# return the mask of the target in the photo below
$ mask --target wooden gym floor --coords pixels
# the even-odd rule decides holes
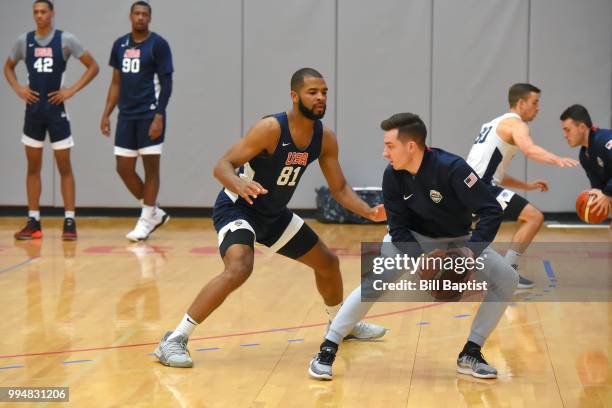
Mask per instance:
[[[161,366],[151,354],[164,331],[174,328],[200,288],[223,268],[216,247],[216,236],[209,219],[173,219],[146,243],[130,244],[123,237],[132,227],[135,219],[78,218],[79,240],[70,244],[60,241],[61,218],[43,218],[43,240],[16,243],[12,235],[21,225],[23,218],[0,218],[0,386],[70,386],[70,406],[251,407],[598,407],[612,406],[612,305],[607,302],[517,302],[509,308],[483,350],[486,358],[501,372],[497,380],[479,380],[455,373],[455,359],[467,336],[478,303],[384,303],[373,306],[370,321],[391,329],[381,341],[344,343],[334,366],[335,380],[327,383],[309,379],[306,366],[321,342],[327,319],[310,270],[280,256],[257,255],[254,273],[194,334],[189,344],[195,366],[191,369],[175,369]],[[359,242],[380,240],[386,229],[382,226],[325,225],[307,221],[340,256],[346,295],[359,284]],[[542,242],[599,242],[609,246],[612,239],[610,230],[543,229],[537,239]],[[612,256],[609,251],[598,264],[605,276],[610,277]],[[513,224],[504,224],[497,240],[509,240]],[[540,265],[534,274],[545,274]]]

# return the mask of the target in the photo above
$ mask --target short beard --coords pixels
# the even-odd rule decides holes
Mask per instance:
[[[323,118],[325,114],[326,108],[325,106],[321,114],[316,114],[312,111],[314,110],[309,110],[302,102],[301,98],[298,97],[298,107],[300,112],[307,118],[314,121],[315,120],[319,120]]]

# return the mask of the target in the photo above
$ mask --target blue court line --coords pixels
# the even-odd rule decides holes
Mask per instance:
[[[222,348],[218,347],[211,347],[207,348],[200,348],[195,350],[201,352],[206,351],[210,351],[219,350]]]
[[[460,318],[472,316],[469,314],[459,314],[452,317],[456,318]]]
[[[16,269],[29,263],[38,258],[30,258],[26,260],[19,263],[0,270],[0,274],[6,272]]]
[[[25,366],[21,365],[13,365],[11,366],[6,366],[0,367],[0,370],[9,369],[19,368],[23,368]]]
[[[302,338],[300,339],[289,339],[288,342],[302,342],[305,340]]]
[[[421,321],[423,322],[418,322],[417,325],[429,325],[430,323],[431,322]]]
[[[63,364],[69,364],[85,362],[91,362],[94,360],[90,360],[84,359],[86,360],[76,360],[68,361],[64,361]]]
[[[246,347],[257,346],[260,344],[258,343],[250,343],[248,344],[242,344],[239,346]]]
[[[543,261],[544,266],[547,276],[550,281],[556,281],[556,277],[552,268],[550,261],[546,260]]]

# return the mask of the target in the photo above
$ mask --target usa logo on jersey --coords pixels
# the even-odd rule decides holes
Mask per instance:
[[[287,166],[296,164],[298,165],[307,166],[308,160],[308,152],[289,152],[288,155],[285,165],[287,165]]]
[[[612,139],[608,141],[605,146],[607,150],[608,150],[612,149]]]
[[[127,49],[124,54],[124,58],[140,58],[140,49]]]
[[[53,49],[51,48],[35,48],[34,52],[34,56],[37,58],[42,57],[53,57]]]

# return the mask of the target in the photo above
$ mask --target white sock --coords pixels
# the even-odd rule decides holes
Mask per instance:
[[[180,324],[176,328],[173,333],[169,336],[168,340],[178,336],[182,335],[188,338],[194,331],[198,324],[186,312]]]
[[[140,207],[144,207],[145,206],[144,201],[144,199],[140,199],[138,200],[140,205],[142,206]]]
[[[141,218],[152,219],[155,213],[155,208],[156,207],[152,206],[143,205],[141,213]]]
[[[28,217],[34,218],[38,221],[40,221],[40,211],[38,210],[29,210],[28,213]]]
[[[333,320],[336,316],[342,305],[342,303],[339,304],[335,306],[327,306],[326,304],[326,311],[329,317],[329,321],[333,321]]]
[[[65,218],[70,218],[74,219],[75,217],[75,211],[65,211]]]
[[[504,259],[516,270],[518,270],[518,266],[519,258],[522,254],[511,249],[509,249],[506,253],[505,257]]]

